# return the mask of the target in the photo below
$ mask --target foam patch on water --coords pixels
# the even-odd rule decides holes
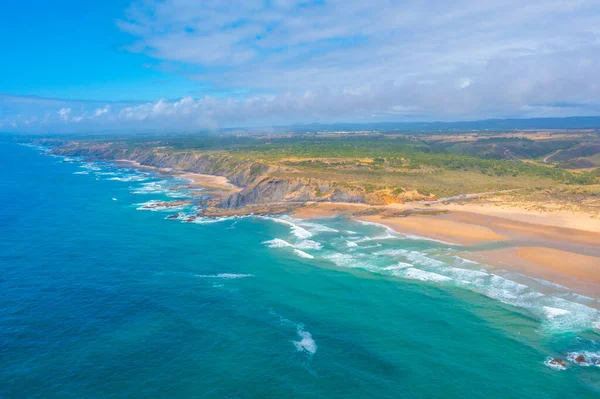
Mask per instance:
[[[395,275],[406,278],[410,279],[414,279],[422,281],[443,282],[448,282],[452,280],[451,278],[443,275],[414,268],[410,268],[404,270],[400,272],[394,272]]]
[[[190,223],[201,224],[209,224],[220,223],[220,222],[236,220],[245,217],[243,216],[225,216],[221,217],[198,217]]]
[[[138,206],[136,209],[138,210],[159,212],[172,211],[179,211],[184,209],[190,205],[186,204],[175,206],[171,206],[169,201],[165,201],[155,200],[151,200],[143,203],[134,204]],[[158,205],[163,204],[165,205]]]
[[[544,363],[545,365],[550,368],[556,370],[566,370],[566,369],[565,365],[563,365],[555,361],[553,358],[549,357],[544,361]]]
[[[439,267],[448,266],[443,262],[429,257],[421,252],[415,251],[410,251],[402,249],[388,249],[374,253],[377,255],[382,255],[394,257],[402,257],[408,260],[415,265],[419,265],[429,267]]]
[[[165,180],[161,180],[159,181],[155,181],[141,184],[141,187],[135,189],[132,193],[135,194],[142,194],[140,195],[148,194],[152,194],[163,193],[167,192],[167,188],[168,182]]]
[[[96,164],[91,162],[87,162],[82,164],[78,167],[91,171],[99,171],[102,169]]]
[[[358,247],[358,244],[356,242],[350,241],[346,241],[346,243],[347,247],[352,248]]]
[[[390,271],[399,270],[408,268],[413,266],[412,264],[401,262],[397,263],[397,264],[385,267],[381,270]]]
[[[357,266],[358,262],[352,255],[341,253],[333,253],[325,256],[325,258],[329,260],[338,266],[343,267],[347,267],[352,268]]]
[[[293,247],[300,249],[305,249],[320,250],[324,247],[320,243],[312,240],[302,240],[293,245],[295,246]]]
[[[292,341],[298,352],[302,352],[303,351],[311,355],[315,354],[318,348],[318,347],[312,336],[310,332],[304,330],[304,328],[302,325],[298,325],[297,332],[298,335],[301,339],[298,341]]]
[[[218,273],[220,274],[212,275],[196,275],[194,276],[199,278],[214,279],[238,279],[242,278],[253,277],[253,275],[251,274],[244,274],[222,273]]]
[[[342,239],[346,244],[336,246],[339,252],[325,251],[317,256],[343,268],[362,269],[375,273],[431,283],[461,287],[481,294],[506,304],[528,310],[541,321],[543,327],[547,332],[566,331],[579,331],[600,328],[600,312],[593,308],[597,301],[593,298],[579,296],[562,287],[549,284],[515,273],[510,273],[500,270],[493,273],[477,262],[466,260],[451,254],[452,248],[430,249],[426,252],[399,248],[390,248],[373,252],[364,252],[366,248],[361,246],[347,248],[347,240]]]
[[[340,267],[346,268],[357,269],[363,269],[371,272],[378,273],[381,269],[376,266],[371,264],[368,260],[368,256],[361,254],[356,253],[354,256],[349,254],[336,252],[330,252],[322,257]]]
[[[127,175],[123,176],[117,176],[106,179],[110,181],[131,182],[139,182],[143,181],[148,180],[148,177],[143,175]]]
[[[298,352],[304,352],[311,356],[317,352],[318,347],[310,332],[306,331],[304,325],[300,323],[296,323],[290,320],[285,318],[276,312],[272,309],[269,309],[269,314],[278,318],[281,325],[287,327],[291,327],[295,328],[297,336],[301,339],[297,341],[291,341],[295,347]]]
[[[550,296],[546,296],[539,302],[545,306],[542,308],[545,316],[547,317],[548,327],[551,330],[568,331],[577,330],[592,329],[595,323],[600,322],[600,311],[580,303],[570,301],[560,298]]]
[[[579,352],[571,352],[567,354],[567,359],[571,362],[579,366],[588,367],[600,367],[600,352],[584,351]],[[583,361],[579,361],[578,359],[581,355],[583,357]]]
[[[549,319],[553,319],[557,317],[566,315],[570,313],[568,310],[546,306],[543,306],[543,310],[546,315]]]

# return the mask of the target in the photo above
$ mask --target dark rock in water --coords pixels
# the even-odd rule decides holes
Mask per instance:
[[[197,217],[194,215],[190,216],[189,216],[184,219],[182,220],[187,223],[195,221]]]
[[[557,358],[552,358],[549,363],[553,366],[558,366],[565,367],[566,364],[564,360]]]
[[[586,361],[585,357],[581,354],[580,354],[575,358],[575,362],[580,363],[586,363]]]
[[[179,215],[177,214],[173,214],[175,215],[170,215],[166,218],[169,219],[179,219]]]

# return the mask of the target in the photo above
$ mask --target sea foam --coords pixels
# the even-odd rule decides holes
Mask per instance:
[[[194,276],[199,278],[216,279],[238,279],[242,278],[253,277],[253,275],[251,274],[244,274],[222,273],[218,273],[220,274],[212,275],[196,275]]]
[[[318,348],[318,347],[312,336],[310,332],[304,330],[304,328],[302,325],[298,325],[297,332],[298,335],[301,339],[298,341],[292,341],[298,352],[302,352],[302,351],[306,352],[311,355],[315,354]]]

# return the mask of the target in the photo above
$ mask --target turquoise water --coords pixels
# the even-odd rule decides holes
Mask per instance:
[[[382,227],[338,219],[304,222],[287,217],[227,219],[212,223],[203,219],[191,224],[165,218],[175,210],[143,210],[151,200],[174,200],[192,193],[176,189],[182,182],[102,163],[46,156],[38,149],[7,143],[0,143],[0,398],[263,398],[267,397],[322,398],[452,398],[456,396],[490,398],[594,398],[600,396],[600,366],[580,366],[567,360],[566,370],[555,370],[544,363],[550,355],[566,358],[582,351],[589,358],[600,357],[598,298],[580,297],[563,288],[463,260],[456,256],[457,246],[393,234]]]

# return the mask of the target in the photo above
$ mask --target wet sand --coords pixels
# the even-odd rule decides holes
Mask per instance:
[[[205,193],[208,193],[216,197],[223,198],[230,194],[242,190],[228,181],[226,177],[222,176],[211,175],[173,170],[169,168],[161,168],[143,165],[136,161],[128,160],[116,160],[115,162],[140,169],[150,170],[164,174],[181,178],[188,180],[191,186],[195,186],[202,187],[206,189]]]
[[[341,214],[360,220],[382,224],[399,232],[460,245],[476,247],[461,253],[462,257],[498,268],[510,270],[571,288],[578,292],[596,297],[600,291],[600,220],[583,214],[574,214],[572,220],[562,213],[556,215],[552,212],[541,213],[524,210],[497,211],[483,206],[453,206],[427,207],[428,215],[412,214],[408,212],[416,206],[404,204],[379,207],[360,204],[311,204],[295,211],[294,216],[307,219],[329,217]],[[571,228],[581,225],[582,229]]]
[[[506,235],[499,234],[486,226],[445,219],[438,216],[418,216],[396,217],[389,217],[378,215],[362,216],[354,217],[358,220],[373,222],[385,225],[399,232],[415,235],[461,245],[475,245],[489,242],[504,241],[508,239]]]

